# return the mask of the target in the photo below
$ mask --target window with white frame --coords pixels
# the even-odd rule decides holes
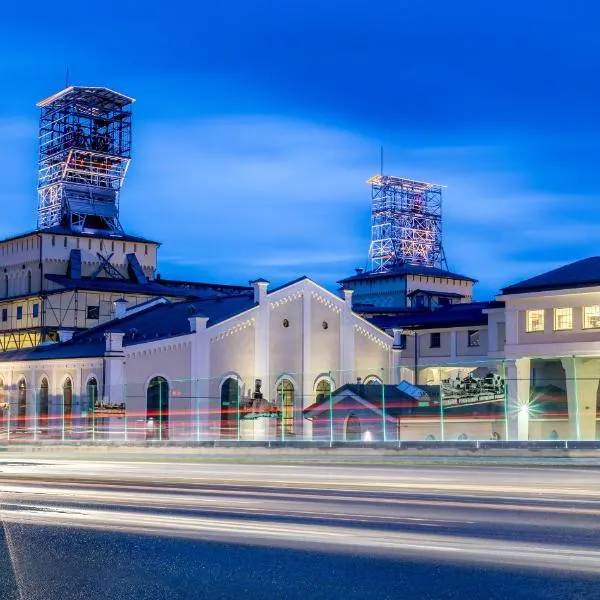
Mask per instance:
[[[568,330],[572,329],[573,325],[572,312],[572,308],[554,308],[554,330]]]
[[[600,305],[594,305],[590,306],[583,306],[583,328],[586,329],[596,328],[600,328]]]
[[[479,330],[469,330],[468,333],[468,346],[471,347],[479,347],[480,343]]]
[[[531,332],[544,331],[544,309],[535,309],[533,310],[527,310],[526,315],[526,328],[527,332]]]

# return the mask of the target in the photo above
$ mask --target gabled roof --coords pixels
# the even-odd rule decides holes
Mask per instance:
[[[417,406],[419,401],[416,397],[400,389],[399,386],[387,384],[383,385],[373,384],[346,384],[332,392],[332,399],[348,393],[352,393],[373,405],[374,408],[381,409],[385,402],[386,411],[390,414],[396,414],[409,407]],[[329,396],[325,395],[324,397],[318,400],[304,410],[304,414],[311,414],[315,415],[329,409]],[[435,386],[422,385],[417,388],[425,393],[429,399],[434,400],[439,397],[439,388]]]
[[[382,273],[376,273],[369,271],[363,272],[346,278],[337,282],[341,284],[358,281],[377,280],[408,275],[417,275],[433,277],[438,277],[474,282],[478,280],[446,270],[435,267],[403,263],[393,267],[390,271]]]
[[[502,289],[502,294],[514,294],[556,290],[563,289],[572,289],[596,286],[600,285],[600,256],[595,256],[576,261],[536,276],[508,286]]]

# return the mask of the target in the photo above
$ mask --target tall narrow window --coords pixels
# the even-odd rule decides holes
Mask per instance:
[[[435,332],[430,334],[430,348],[440,348],[441,346],[441,337],[440,332]]]
[[[40,384],[39,399],[39,405],[40,427],[45,434],[48,424],[49,406],[48,381],[46,378],[43,378]]]
[[[26,383],[25,379],[20,379],[18,383],[18,412],[17,425],[19,429],[24,429],[26,426],[27,400],[27,394]]]
[[[573,325],[572,320],[572,308],[555,308],[554,311],[554,330],[568,330],[572,329]]]
[[[7,275],[5,277],[5,286],[4,293],[5,297],[8,297],[9,295],[9,279]]]
[[[147,439],[156,439],[163,440],[168,439],[169,403],[169,384],[165,378],[159,376],[154,378],[148,383],[147,394],[147,433],[146,435]]]
[[[98,398],[98,386],[97,381],[94,377],[88,380],[87,386],[87,400],[86,404],[85,411],[87,418],[87,425],[86,430],[88,430],[96,424],[93,421],[93,416],[95,408],[97,404]]]
[[[294,434],[294,387],[291,381],[287,379],[282,379],[277,386],[277,397],[281,412],[281,425],[285,434]]]
[[[63,385],[63,422],[62,424],[65,432],[70,431],[72,424],[72,405],[73,401],[72,384],[71,379],[67,378]]]
[[[28,271],[27,276],[27,293],[30,294],[31,294],[32,290],[32,278],[31,271]]]
[[[596,328],[600,328],[600,305],[595,305],[591,306],[587,306],[583,307],[583,328],[586,329]]]
[[[221,412],[220,419],[221,437],[226,438],[236,437],[237,433],[238,422],[237,420],[239,408],[239,382],[235,379],[229,376],[223,383],[221,387]]]
[[[537,332],[544,331],[544,309],[536,309],[534,310],[526,310],[526,332]]]

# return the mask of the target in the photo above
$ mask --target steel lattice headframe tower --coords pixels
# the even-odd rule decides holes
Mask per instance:
[[[130,161],[131,151],[131,106],[133,99],[109,89],[100,87],[69,87],[37,104],[41,111],[39,141],[38,223],[40,229],[61,225],[75,231],[89,230],[94,231],[123,232],[119,220],[119,194]]]
[[[372,233],[369,254],[372,263],[371,267],[373,272],[386,272],[392,269],[395,265],[403,263],[436,267],[446,267],[442,243],[442,186],[393,176],[376,175],[367,181],[372,187]]]

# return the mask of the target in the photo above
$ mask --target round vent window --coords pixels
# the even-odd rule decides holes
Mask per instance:
[[[322,323],[322,327],[324,330],[328,329],[328,325],[327,321],[323,321]]]
[[[283,322],[283,327],[287,328],[288,326],[289,328],[289,321],[288,319],[284,319]]]

